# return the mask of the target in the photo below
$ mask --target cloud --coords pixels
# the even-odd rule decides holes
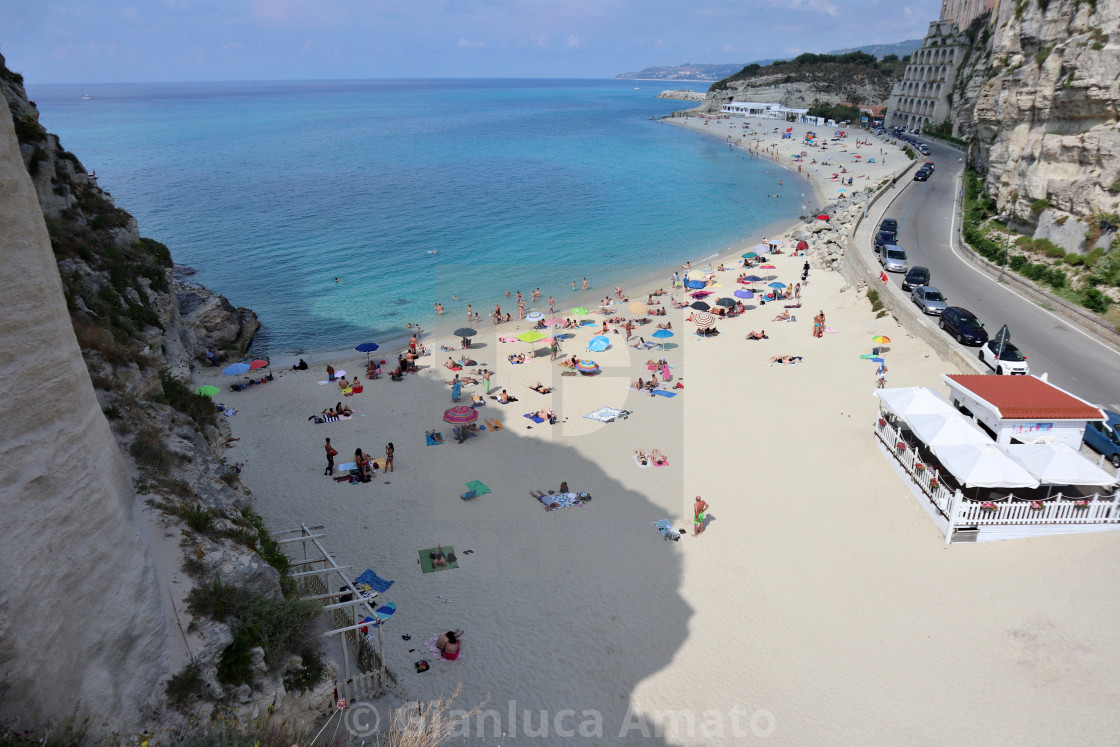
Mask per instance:
[[[232,42],[227,42],[221,45],[221,49],[225,51],[243,48],[241,43],[230,41]]]
[[[582,39],[575,35],[569,35],[564,44],[564,49],[572,49],[586,46],[586,42]]]
[[[482,41],[468,39],[464,37],[459,39],[457,42],[457,46],[459,49],[470,50],[484,49],[486,47],[486,43]]]

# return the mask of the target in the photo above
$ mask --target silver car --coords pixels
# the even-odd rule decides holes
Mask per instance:
[[[923,285],[912,288],[911,295],[912,301],[922,309],[923,313],[930,315],[940,315],[947,306],[946,300],[937,288]]]
[[[879,256],[880,261],[885,270],[891,272],[899,272],[904,273],[908,271],[907,257],[905,252],[902,247],[888,244],[884,246]]]

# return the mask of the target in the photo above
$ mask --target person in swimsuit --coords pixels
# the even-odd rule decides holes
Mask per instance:
[[[436,645],[442,656],[446,660],[452,661],[458,658],[460,651],[460,639],[463,635],[463,630],[456,631],[448,631],[440,635]]]
[[[386,446],[385,450],[386,456],[386,461],[383,473],[389,472],[393,471],[393,465],[395,448],[392,442],[389,442]]]
[[[694,503],[694,531],[693,536],[697,537],[704,531],[705,513],[709,508],[709,505],[700,496],[696,496]]]

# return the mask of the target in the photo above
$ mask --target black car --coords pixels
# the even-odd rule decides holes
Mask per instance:
[[[931,173],[931,172],[925,169],[919,169],[915,174],[913,178],[914,181],[927,181]]]
[[[911,288],[930,284],[932,277],[930,270],[928,268],[920,266],[915,266],[910,269],[905,276],[902,283],[902,290],[907,291],[911,290]]]
[[[874,241],[875,252],[878,253],[884,245],[893,245],[897,243],[897,235],[895,231],[880,230],[877,234]]]
[[[879,229],[881,231],[888,231],[897,233],[899,226],[898,221],[894,219],[884,219],[881,223]]]
[[[959,343],[969,345],[982,345],[988,341],[989,337],[988,332],[972,312],[961,307],[949,307],[943,310],[939,324],[940,328],[956,338]]]

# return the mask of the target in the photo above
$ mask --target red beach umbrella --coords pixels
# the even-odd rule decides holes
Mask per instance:
[[[475,422],[478,418],[478,413],[474,408],[463,405],[459,405],[445,410],[443,419],[447,422],[453,424],[463,424]]]
[[[269,361],[265,360],[258,359],[251,362],[250,365],[250,370],[255,370],[269,366]]]

